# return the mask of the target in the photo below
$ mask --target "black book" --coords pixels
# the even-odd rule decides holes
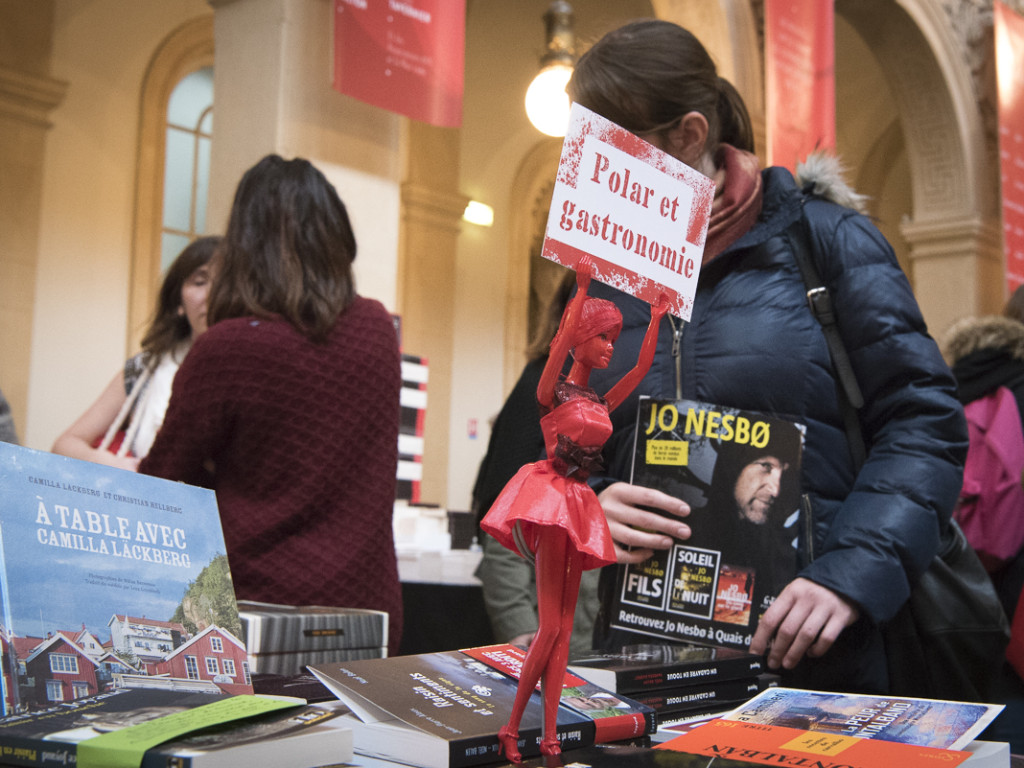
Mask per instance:
[[[139,688],[134,688],[83,698],[0,718],[0,763],[21,766],[75,765],[79,743],[99,735],[121,729],[185,709],[190,709],[228,698],[224,693],[199,693]]]
[[[743,649],[748,648],[760,617],[797,572],[797,544],[801,534],[800,491],[799,486],[803,427],[770,415],[688,400],[662,400],[640,397],[631,478],[633,484],[659,490],[687,502],[691,511],[686,520],[692,535],[640,563],[618,565],[610,615],[611,627],[674,642],[720,645]]]
[[[769,673],[750,678],[727,680],[663,689],[655,689],[631,694],[631,698],[652,708],[657,712],[659,722],[697,711],[715,709],[732,709],[744,703],[766,688],[779,686],[781,676]]]
[[[252,680],[254,692],[261,695],[282,696],[301,698],[310,703],[332,701],[336,699],[333,693],[315,677],[308,673],[304,672],[296,675],[264,674],[252,674]]]
[[[764,657],[745,650],[693,644],[650,643],[625,646],[613,652],[594,651],[591,655],[572,660],[569,665],[570,671],[608,690],[629,695],[657,689],[677,688],[686,685],[752,678],[764,672]]]
[[[336,701],[293,707],[238,722],[227,723],[200,731],[192,735],[163,744],[146,751],[141,768],[267,768],[311,768],[348,762],[352,760],[352,731],[340,716],[348,711],[342,702]]]

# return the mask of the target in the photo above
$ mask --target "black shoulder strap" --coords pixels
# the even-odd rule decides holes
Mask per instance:
[[[786,232],[805,285],[808,305],[822,328],[838,382],[837,392],[851,455],[855,468],[859,470],[866,458],[866,450],[857,411],[864,405],[863,397],[839,331],[830,293],[821,278],[810,252],[809,241],[805,215],[801,209],[801,216]]]

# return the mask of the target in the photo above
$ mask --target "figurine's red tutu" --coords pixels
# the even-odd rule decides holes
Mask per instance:
[[[480,526],[509,550],[519,551],[512,532],[517,521],[531,550],[535,551],[540,526],[556,526],[565,530],[582,556],[585,571],[616,562],[615,549],[604,514],[596,495],[585,481],[589,464],[612,433],[607,406],[588,390],[561,383],[556,389],[567,399],[541,418],[541,426],[549,458],[522,467],[506,485],[482,521]]]

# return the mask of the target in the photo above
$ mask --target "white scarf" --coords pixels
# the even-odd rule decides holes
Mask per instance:
[[[137,458],[143,458],[149,451],[163,420],[170,398],[173,380],[181,361],[190,347],[190,343],[186,343],[163,355],[153,364],[148,364],[133,386],[117,416],[109,428],[99,447],[105,450],[130,412],[130,419],[125,436],[117,452],[120,457],[130,452]]]

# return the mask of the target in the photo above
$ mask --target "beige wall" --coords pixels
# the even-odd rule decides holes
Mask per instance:
[[[214,12],[205,0],[129,2],[60,0],[57,4],[51,74],[68,82],[66,99],[52,114],[53,128],[47,133],[34,322],[27,421],[20,429],[25,444],[47,450],[55,437],[89,405],[120,367],[127,353],[127,310],[139,100],[145,70],[161,41],[181,23]],[[315,47],[292,41],[290,53],[303,52],[280,76],[320,83],[319,87],[287,95],[301,104],[275,105],[286,116],[271,121],[270,141],[252,128],[267,116],[252,99],[260,71],[247,60],[225,61],[217,70],[217,131],[215,162],[225,168],[215,175],[210,206],[210,229],[222,228],[239,173],[268,151],[308,156],[319,164],[349,204],[361,250],[355,270],[361,290],[394,310],[398,215],[398,118],[331,92],[329,77],[329,33],[321,34],[330,9],[327,0],[299,4],[289,18],[289,37],[277,40],[278,48],[264,54],[276,64],[289,52],[288,41],[297,36],[320,41]],[[246,18],[235,34],[253,30]],[[237,42],[233,48],[240,56],[249,49]]]
[[[38,253],[39,209],[42,191],[41,169],[51,114],[65,96],[66,84],[51,77],[49,73],[54,7],[54,0],[43,0],[30,6],[13,0],[0,0],[0,116],[0,387],[11,408],[16,430],[23,439],[27,413],[32,327]]]
[[[50,75],[68,83],[65,99],[52,114],[53,127],[46,138],[46,159],[42,176],[42,206],[29,385],[27,424],[21,428],[24,443],[32,447],[48,450],[54,438],[85,409],[122,365],[126,354],[128,290],[139,99],[144,72],[159,43],[172,29],[191,18],[212,12],[203,0],[124,2],[117,0],[59,0],[56,5]]]
[[[215,125],[210,202],[210,226],[224,229],[235,188],[242,173],[267,153],[306,157],[316,164],[334,185],[348,207],[359,249],[354,267],[358,291],[381,301],[391,311],[396,311],[396,283],[401,171],[401,118],[339,94],[331,88],[331,0],[217,0],[211,4],[216,10]]]

